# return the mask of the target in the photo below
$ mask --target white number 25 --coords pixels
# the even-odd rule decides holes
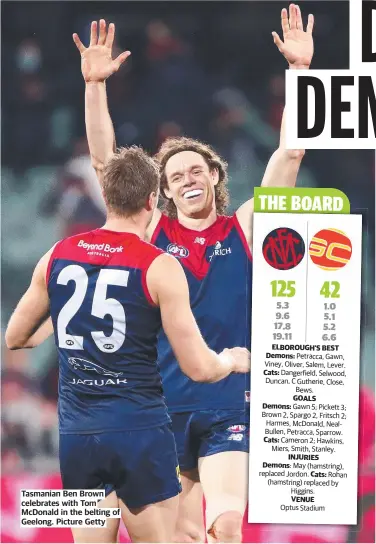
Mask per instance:
[[[93,316],[103,319],[107,315],[111,315],[113,322],[113,330],[111,336],[105,336],[104,331],[95,331],[90,333],[96,345],[102,352],[111,353],[115,352],[120,349],[124,342],[126,330],[126,321],[124,309],[120,302],[112,298],[106,298],[108,284],[122,287],[126,287],[128,283],[129,272],[124,270],[106,269],[102,269],[99,274],[95,288],[91,312]],[[69,281],[74,281],[76,285],[74,293],[61,310],[58,316],[57,323],[57,331],[59,347],[69,349],[82,350],[84,340],[82,336],[71,335],[67,333],[67,328],[69,323],[79,310],[84,301],[88,287],[88,277],[84,268],[78,265],[69,265],[61,271],[57,279],[57,283],[61,285],[67,285]]]

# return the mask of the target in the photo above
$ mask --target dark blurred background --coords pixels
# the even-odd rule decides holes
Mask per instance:
[[[140,144],[153,154],[166,136],[185,134],[212,143],[229,163],[232,211],[252,195],[254,186],[259,186],[267,162],[278,143],[279,129],[284,103],[284,74],[287,64],[273,43],[271,31],[280,32],[280,9],[289,5],[281,2],[79,2],[5,2],[1,4],[2,66],[2,330],[6,324],[12,310],[27,286],[36,261],[61,237],[100,226],[104,222],[103,203],[87,151],[84,120],[84,84],[80,69],[80,57],[72,40],[72,33],[77,31],[84,44],[88,45],[90,24],[93,19],[103,18],[116,24],[115,54],[128,49],[132,51],[131,59],[108,82],[109,107],[115,126],[118,145]],[[57,469],[57,451],[56,404],[58,364],[52,341],[34,351],[9,352],[3,347],[2,386],[2,451],[3,473],[44,473]],[[374,250],[375,184],[374,151],[333,151],[307,151],[297,186],[337,187],[348,195],[353,211],[364,215],[364,236],[361,371],[362,384],[374,388]],[[315,16],[313,69],[348,69],[349,23],[348,2],[303,2],[301,6],[305,22],[311,11]]]

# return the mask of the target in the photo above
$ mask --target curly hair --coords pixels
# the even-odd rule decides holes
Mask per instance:
[[[192,151],[201,155],[204,159],[211,171],[215,169],[218,171],[219,177],[218,183],[215,187],[215,198],[216,208],[219,215],[225,214],[229,201],[229,195],[227,185],[228,179],[227,164],[214,150],[211,146],[200,141],[185,137],[170,137],[165,140],[155,156],[160,166],[160,182],[161,196],[163,201],[162,205],[162,209],[170,218],[177,218],[177,212],[175,204],[172,199],[166,198],[165,190],[168,186],[165,168],[168,161],[175,154],[185,151]]]

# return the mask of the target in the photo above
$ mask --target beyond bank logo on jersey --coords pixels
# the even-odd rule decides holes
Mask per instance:
[[[166,251],[174,256],[178,258],[184,258],[188,257],[189,253],[188,249],[182,246],[178,245],[174,243],[170,243],[167,247]]]
[[[223,248],[221,242],[217,241],[212,250],[211,256],[210,254],[207,261],[211,262],[214,256],[223,256],[231,254],[231,248]]]
[[[123,252],[123,246],[120,246],[114,247],[109,244],[101,243],[103,244],[90,244],[84,241],[85,240],[80,240],[77,245],[77,246],[87,250],[88,252],[91,251],[102,251],[108,253],[119,253]]]

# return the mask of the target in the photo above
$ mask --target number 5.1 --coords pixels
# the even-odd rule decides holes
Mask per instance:
[[[288,297],[290,298],[294,296],[296,292],[295,285],[295,281],[274,280],[271,282],[272,290],[272,297]]]

